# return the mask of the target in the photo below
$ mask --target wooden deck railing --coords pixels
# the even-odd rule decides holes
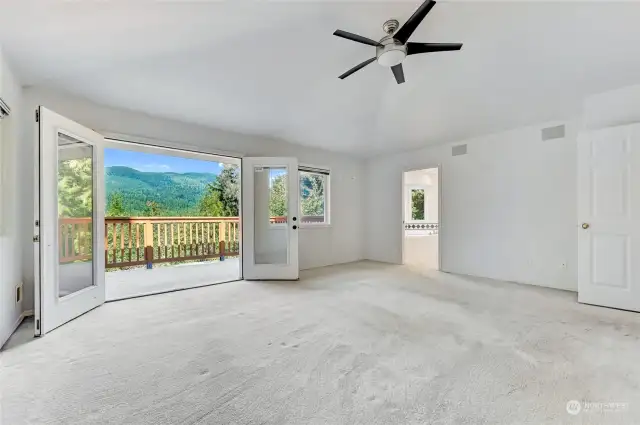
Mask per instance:
[[[106,268],[145,265],[150,269],[154,263],[204,260],[239,255],[239,217],[107,217],[105,221],[105,242],[104,251]],[[92,234],[91,217],[82,218],[59,218],[59,263],[91,260],[92,256]],[[271,217],[271,223],[286,223],[286,217]]]

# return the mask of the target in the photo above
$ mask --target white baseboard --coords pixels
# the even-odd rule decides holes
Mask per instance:
[[[18,328],[21,324],[25,318],[35,315],[34,314],[33,310],[26,310],[21,313],[17,318],[9,330],[6,335],[2,335],[0,338],[0,349],[3,346]]]

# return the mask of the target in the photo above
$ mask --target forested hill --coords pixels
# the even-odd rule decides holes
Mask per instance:
[[[142,172],[125,166],[106,167],[107,216],[114,200],[113,196],[119,197],[121,195],[122,206],[118,209],[118,213],[127,216],[198,216],[198,205],[204,194],[208,184],[216,181],[216,174],[210,173]]]

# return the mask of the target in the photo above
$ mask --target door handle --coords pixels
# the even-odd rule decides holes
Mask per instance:
[[[585,230],[589,228],[591,226],[587,223],[583,223],[581,227]]]

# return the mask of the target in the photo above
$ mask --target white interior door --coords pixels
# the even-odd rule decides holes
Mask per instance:
[[[36,282],[35,301],[36,335],[42,335],[100,305],[105,302],[104,261],[104,203],[103,136],[45,108],[39,107],[39,177],[37,182],[38,212],[35,243],[39,259],[36,263]]]
[[[582,134],[578,142],[578,210],[580,223],[579,234],[579,302],[636,311],[640,311],[640,143],[640,124],[605,129]]]
[[[298,252],[299,204],[299,183],[297,159],[293,158],[242,158],[242,196],[243,278],[250,280],[294,280],[299,278]]]

